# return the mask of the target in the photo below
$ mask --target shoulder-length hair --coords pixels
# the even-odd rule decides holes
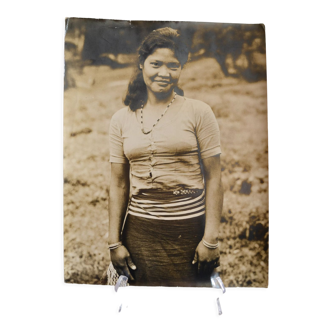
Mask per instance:
[[[154,52],[158,48],[167,48],[172,50],[183,68],[188,59],[189,50],[186,44],[182,39],[177,30],[167,27],[152,31],[143,41],[138,49],[138,59],[134,74],[129,84],[124,103],[127,106],[133,111],[139,108],[147,102],[147,90],[140,67],[145,62],[146,58]],[[178,87],[175,87],[175,92],[180,95],[184,95],[183,90]]]

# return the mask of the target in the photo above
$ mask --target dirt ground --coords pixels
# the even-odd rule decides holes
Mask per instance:
[[[219,122],[222,153],[222,173],[224,189],[224,205],[219,234],[220,240],[221,265],[219,269],[225,286],[268,287],[268,158],[266,81],[249,83],[236,78],[225,78],[215,58],[204,58],[196,61],[189,62],[183,70],[180,83],[187,97],[202,100],[211,106]],[[67,283],[103,284],[102,277],[109,264],[109,255],[107,247],[108,227],[107,200],[107,192],[110,176],[108,134],[108,127],[112,115],[123,106],[122,102],[133,68],[110,69],[106,66],[87,66],[80,68],[68,65],[67,70],[68,78],[73,86],[64,92],[64,278]]]

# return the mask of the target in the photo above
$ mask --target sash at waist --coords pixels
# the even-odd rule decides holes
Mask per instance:
[[[141,190],[138,194],[131,197],[128,213],[135,216],[146,218],[164,220],[179,220],[197,217],[205,214],[205,191],[202,189],[181,189],[179,190],[170,191],[152,190]]]

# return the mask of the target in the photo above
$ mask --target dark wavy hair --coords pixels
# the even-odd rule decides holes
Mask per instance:
[[[142,72],[140,69],[140,65],[144,63],[147,57],[153,53],[158,48],[165,48],[172,49],[182,68],[188,60],[189,50],[185,42],[180,35],[177,30],[167,27],[152,31],[143,41],[138,49],[138,58],[134,74],[129,84],[124,103],[127,106],[133,111],[141,107],[141,105],[146,103],[147,99],[147,91]],[[184,95],[183,90],[178,87],[175,87],[175,92],[180,95]]]

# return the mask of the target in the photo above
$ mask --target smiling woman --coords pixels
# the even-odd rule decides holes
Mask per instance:
[[[175,56],[174,52],[170,49],[166,48],[158,48],[150,55],[147,58],[144,62],[144,64],[140,64],[140,68],[143,73],[143,78],[146,85],[147,89],[153,93],[163,93],[165,94],[170,91],[174,89],[177,85],[181,72],[181,65]]]
[[[189,50],[186,44],[176,30],[169,28],[163,28],[155,30],[147,36],[138,49],[138,62],[132,79],[128,87],[128,92],[124,102],[127,105],[133,110],[137,109],[147,102],[148,96],[146,79],[152,74],[152,79],[160,80],[160,85],[170,83],[169,89],[165,89],[165,92],[174,90],[178,95],[183,95],[183,92],[177,85],[183,67],[188,59]],[[171,78],[175,79],[174,84],[171,84]],[[170,74],[172,71],[173,75]]]
[[[163,28],[154,31],[145,38],[138,51],[138,62],[135,74],[128,87],[127,95],[124,102],[126,106],[114,114],[111,121],[109,134],[110,142],[111,180],[109,202],[109,246],[112,262],[118,274],[125,274],[133,285],[183,286],[210,286],[209,279],[213,269],[219,265],[218,233],[221,216],[223,196],[220,167],[220,141],[219,128],[211,108],[201,101],[185,98],[178,84],[182,69],[188,58],[188,49],[176,30],[169,28]]]

